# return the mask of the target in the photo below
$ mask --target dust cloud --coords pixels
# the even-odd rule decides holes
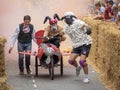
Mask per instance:
[[[60,17],[63,16],[66,11],[71,11],[75,13],[77,17],[78,16],[85,15],[87,14],[87,7],[90,2],[90,0],[0,0],[0,36],[4,36],[7,40],[6,47],[5,46],[5,51],[7,58],[11,59],[15,59],[17,56],[17,47],[16,43],[12,52],[9,56],[8,51],[11,38],[14,32],[16,27],[21,23],[23,22],[23,16],[26,15],[30,15],[32,19],[31,23],[34,24],[36,31],[42,29],[44,29],[48,24],[47,22],[44,26],[43,21],[46,15],[52,17],[54,13],[58,13]],[[34,42],[33,45],[33,50],[37,50],[37,46]],[[60,21],[59,24],[64,26],[64,23]]]

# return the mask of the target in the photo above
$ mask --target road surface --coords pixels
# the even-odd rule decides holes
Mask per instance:
[[[80,75],[77,79],[75,76],[75,68],[74,68],[71,66],[65,63],[64,68],[64,75],[62,76],[60,76],[60,72],[59,67],[56,67],[54,73],[55,71],[55,76],[54,80],[50,80],[50,78],[49,74],[48,69],[43,68],[39,67],[39,73],[38,77],[35,76],[34,59],[32,59],[31,70],[32,68],[32,75],[25,75],[27,74],[20,76],[22,75],[19,75],[17,60],[6,60],[6,65],[8,80],[9,83],[13,89],[14,90],[106,90],[104,86],[103,86],[99,80],[99,75],[92,69],[93,68],[89,66],[89,71],[90,83],[88,84],[84,84],[83,81],[83,77],[84,75],[82,69]],[[64,62],[66,62],[65,60]]]

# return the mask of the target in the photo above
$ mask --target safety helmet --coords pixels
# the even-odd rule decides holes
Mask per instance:
[[[73,12],[69,11],[70,12],[66,12],[62,18],[61,19],[61,20],[69,18],[73,18],[71,19],[77,18],[74,14]]]
[[[75,16],[73,12],[69,11],[70,12],[67,12],[63,15],[66,16]]]
[[[63,20],[69,25],[71,25],[76,18],[78,18],[73,14],[75,13],[68,11],[70,12],[66,12],[62,18],[60,19]]]
[[[59,22],[60,19],[57,13],[56,12],[53,16],[53,18],[51,18],[48,16],[46,16],[44,22],[43,21],[44,25],[47,21],[48,19],[49,21],[49,23],[50,25],[57,24],[57,19]]]
[[[49,22],[50,25],[57,24],[57,20],[55,19],[50,19]]]

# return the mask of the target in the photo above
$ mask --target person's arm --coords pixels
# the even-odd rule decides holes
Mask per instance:
[[[45,42],[49,40],[49,39],[48,35],[50,30],[50,26],[49,26],[44,29],[45,31],[44,30],[44,35],[42,36],[47,37],[43,39],[43,42]]]
[[[81,28],[79,28],[85,32],[87,31],[86,28],[88,26],[85,22],[81,22]]]
[[[120,21],[118,18],[118,15],[115,19],[116,25],[117,23],[117,26]]]
[[[111,19],[113,17],[112,13],[111,8],[108,8],[108,14]]]
[[[60,36],[61,36],[65,34],[62,27],[58,26],[59,31],[58,29]]]
[[[35,43],[37,43],[35,36],[35,30],[33,26],[32,38]]]
[[[15,31],[12,37],[10,43],[10,47],[9,52],[10,54],[12,50],[16,41],[16,40],[18,37],[20,30],[19,31],[19,26],[18,26]]]
[[[97,15],[92,19],[104,19],[104,15],[105,9],[104,7],[100,7],[100,11],[98,15]]]
[[[44,35],[44,36],[48,36],[48,34],[50,30],[50,26],[47,27],[43,30],[45,30]]]
[[[92,33],[92,29],[89,25],[84,22],[81,22],[81,31],[82,29],[84,33],[90,35]]]
[[[65,41],[66,40],[65,33],[62,27],[59,27],[60,31],[60,37],[61,35],[60,41]]]

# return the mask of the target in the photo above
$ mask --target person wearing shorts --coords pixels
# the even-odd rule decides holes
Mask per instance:
[[[60,19],[63,20],[64,20],[67,25],[65,27],[65,33],[71,38],[72,44],[73,49],[68,61],[68,63],[76,68],[76,76],[79,76],[81,68],[83,68],[84,74],[85,74],[83,82],[85,83],[89,83],[88,70],[88,66],[86,62],[86,58],[88,57],[92,42],[92,39],[90,35],[91,31],[90,26],[89,26],[84,22],[78,19],[77,18],[74,14],[73,12],[66,12],[62,18]],[[77,63],[76,58],[78,57],[80,56],[79,64]]]

